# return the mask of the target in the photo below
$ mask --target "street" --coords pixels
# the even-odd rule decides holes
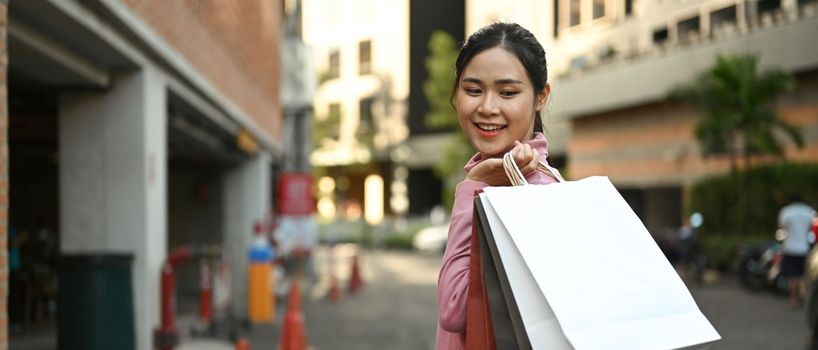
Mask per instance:
[[[305,297],[304,310],[309,344],[317,349],[433,349],[436,324],[436,279],[441,260],[440,254],[422,254],[398,251],[363,251],[359,253],[365,287],[357,294],[349,295],[346,288],[349,272],[349,257],[354,253],[355,247],[341,247],[336,250],[336,272],[341,283],[343,297],[336,305],[326,298],[328,262],[326,249],[316,256],[316,266],[320,280]],[[804,310],[787,310],[785,298],[764,292],[750,292],[742,289],[732,277],[725,277],[712,285],[692,286],[691,292],[701,309],[724,339],[712,345],[712,350],[803,349],[809,332],[805,320]]]
[[[433,349],[436,329],[436,286],[441,257],[437,255],[424,255],[406,252],[378,251],[365,251],[360,256],[360,264],[365,286],[357,294],[349,295],[346,282],[350,271],[348,262],[350,254],[342,249],[337,250],[337,271],[343,296],[339,302],[334,304],[326,298],[326,284],[318,285],[313,289],[312,302],[305,303],[304,308],[309,343],[317,349]],[[316,264],[320,272],[329,269],[328,260],[319,258]],[[320,276],[325,277],[326,273],[319,272]]]
[[[713,285],[698,287],[692,286],[691,291],[701,310],[723,338],[710,349],[721,350],[804,349],[809,332],[806,322],[805,308],[794,310],[787,309],[786,297],[773,294],[769,292],[750,292],[741,288],[736,279],[728,278]]]
[[[316,257],[317,283],[304,289],[303,308],[308,342],[314,349],[433,349],[436,325],[436,281],[441,259],[440,254],[422,254],[410,252],[374,250],[360,251],[354,246],[340,246],[335,249],[335,270],[341,284],[342,297],[336,304],[327,299],[329,262],[328,248],[320,248]],[[724,339],[712,345],[711,350],[803,350],[809,332],[805,320],[805,310],[789,310],[786,306],[786,298],[766,292],[750,292],[743,289],[733,278],[723,277],[716,283],[703,286],[691,286],[691,292],[702,311]],[[280,305],[276,325],[254,327],[250,335],[251,349],[274,349],[279,347],[279,337],[285,305]],[[53,329],[32,333],[11,343],[11,349],[43,350],[55,348]],[[365,285],[357,294],[350,295],[347,288],[351,257],[357,252]],[[180,349],[230,349],[233,345],[220,341],[206,341],[184,337]],[[181,330],[189,328],[179,325]]]

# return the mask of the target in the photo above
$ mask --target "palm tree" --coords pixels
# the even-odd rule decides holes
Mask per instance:
[[[790,75],[780,70],[771,70],[759,71],[757,55],[719,55],[714,66],[701,73],[692,83],[678,88],[671,93],[671,97],[676,98],[688,103],[703,112],[696,127],[695,135],[701,146],[705,156],[727,153],[730,160],[731,173],[735,173],[738,157],[743,154],[745,161],[745,168],[749,167],[750,157],[755,154],[771,154],[783,157],[782,138],[777,137],[777,132],[791,139],[799,148],[803,148],[803,139],[798,129],[779,118],[775,110],[775,104],[777,97],[794,89],[796,80]]]

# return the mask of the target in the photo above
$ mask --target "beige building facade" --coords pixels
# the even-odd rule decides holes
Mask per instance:
[[[319,80],[314,100],[314,128],[316,136],[310,162],[318,171],[317,182],[319,186],[318,211],[322,218],[366,219],[370,224],[379,224],[385,215],[405,212],[409,206],[406,191],[406,168],[401,165],[407,151],[402,146],[408,137],[407,108],[409,88],[409,0],[389,1],[357,0],[352,3],[333,0],[303,0],[303,37],[306,44],[311,47]]]
[[[719,54],[753,53],[759,55],[761,68],[780,68],[795,75],[799,89],[780,100],[778,112],[781,116],[801,129],[807,145],[801,150],[788,143],[785,152],[789,160],[812,162],[818,161],[818,47],[815,34],[818,27],[818,0],[750,1],[717,0],[659,1],[619,0],[560,0],[544,2],[522,1],[488,2],[475,0],[468,2],[467,30],[471,31],[494,20],[516,21],[531,29],[546,48],[552,91],[546,128],[551,127],[554,151],[566,155],[568,176],[575,179],[595,175],[605,175],[611,179],[654,233],[679,225],[685,211],[694,209],[685,207],[687,189],[704,177],[728,172],[727,157],[704,157],[693,133],[698,116],[697,112],[681,104],[669,102],[666,96],[675,86],[689,82],[700,72],[712,65]]]

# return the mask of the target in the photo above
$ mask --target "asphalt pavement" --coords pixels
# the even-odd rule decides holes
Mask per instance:
[[[330,266],[326,249],[316,256],[318,282],[309,290],[304,302],[304,312],[309,343],[316,349],[433,349],[436,324],[436,282],[442,256],[399,251],[359,250],[352,245],[335,249],[335,264]],[[743,289],[730,275],[701,286],[690,285],[690,291],[702,311],[721,335],[723,339],[711,345],[711,350],[766,350],[771,349],[800,350],[805,348],[809,332],[805,319],[805,309],[787,309],[786,297],[765,291],[753,292]],[[358,294],[349,294],[346,283],[348,279],[350,256],[359,254],[365,286]],[[341,283],[343,297],[337,304],[326,298],[328,275],[333,266]],[[263,345],[262,350],[271,348]]]
[[[316,277],[313,283],[305,283],[303,298],[303,312],[308,343],[312,349],[433,349],[436,324],[436,282],[442,256],[438,254],[422,254],[400,251],[360,250],[355,246],[346,245],[331,250],[326,247],[319,249],[315,257]],[[716,282],[702,286],[690,285],[690,291],[703,313],[724,338],[710,346],[711,350],[804,350],[809,333],[804,309],[792,310],[787,308],[786,297],[768,292],[751,292],[744,289],[733,278],[723,277]],[[254,326],[246,335],[253,350],[278,349],[285,305],[279,305],[276,324]],[[53,326],[10,337],[10,348],[24,350],[56,349]],[[232,343],[225,340],[184,337],[179,349],[201,349],[226,350],[235,348]],[[351,257],[358,254],[365,286],[357,293],[349,293],[348,285]],[[342,298],[335,304],[327,298],[329,274],[333,269],[340,282]],[[187,328],[180,325],[180,331]]]

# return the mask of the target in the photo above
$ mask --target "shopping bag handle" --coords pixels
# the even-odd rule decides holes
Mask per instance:
[[[511,151],[508,152],[503,155],[503,167],[506,174],[513,186],[521,186],[529,184],[519,168],[513,158]],[[547,162],[539,161],[537,169],[538,170],[554,178],[559,182],[565,182],[565,180],[556,168],[550,166]]]

